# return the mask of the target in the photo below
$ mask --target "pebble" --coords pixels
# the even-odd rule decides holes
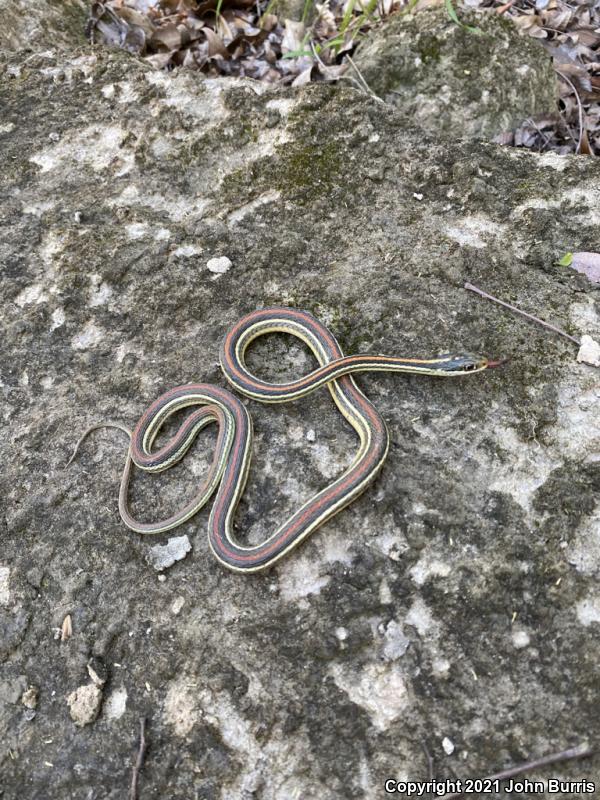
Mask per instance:
[[[187,535],[170,538],[165,545],[156,545],[150,548],[146,557],[147,562],[158,571],[162,571],[168,568],[178,561],[186,557],[187,553],[191,551],[191,544]]]
[[[444,737],[442,741],[442,746],[444,751],[448,755],[452,755],[455,749],[455,745],[448,737]]]
[[[70,694],[67,698],[71,719],[79,727],[83,727],[94,722],[98,715],[102,700],[102,689],[94,683],[90,683],[79,687]]]
[[[227,272],[232,266],[232,262],[227,256],[222,256],[209,259],[206,265],[209,271],[218,274],[223,274]]]

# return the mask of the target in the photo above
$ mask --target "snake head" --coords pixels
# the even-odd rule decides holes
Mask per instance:
[[[449,353],[439,357],[439,374],[443,374],[462,375],[481,371],[486,369],[491,366],[491,362],[486,358],[478,355],[468,354],[457,354]]]

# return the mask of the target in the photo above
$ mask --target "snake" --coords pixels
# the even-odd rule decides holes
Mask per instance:
[[[268,569],[295,548],[319,527],[356,499],[375,479],[384,464],[389,448],[389,433],[383,417],[356,384],[352,375],[363,372],[396,372],[448,377],[477,373],[499,364],[481,356],[449,353],[431,358],[412,358],[367,354],[345,356],[337,340],[326,326],[307,311],[283,307],[268,307],[251,312],[235,323],[227,333],[220,348],[220,366],[227,381],[238,393],[262,403],[283,403],[301,398],[323,386],[327,387],[338,409],[358,435],[359,446],[349,467],[331,483],[308,500],[263,542],[249,546],[242,545],[233,534],[234,515],[245,488],[250,467],[253,443],[252,420],[244,403],[228,390],[209,383],[190,383],[174,387],[165,392],[145,410],[132,432],[119,423],[105,423],[88,428],[77,444],[72,460],[85,436],[93,429],[106,425],[120,428],[130,436],[130,444],[119,490],[119,509],[122,520],[132,530],[142,534],[164,533],[187,521],[201,509],[216,492],[208,523],[209,548],[219,562],[234,572],[253,573]],[[205,478],[193,497],[179,510],[164,520],[147,523],[136,520],[130,512],[128,503],[129,485],[133,466],[151,473],[168,469],[182,459],[202,429],[215,422],[218,430],[213,460]],[[270,383],[254,375],[246,366],[245,355],[250,344],[260,337],[272,333],[290,334],[306,344],[318,363],[318,367],[302,377],[282,383]],[[154,442],[168,419],[178,411],[192,408],[178,429],[161,447],[154,449]]]

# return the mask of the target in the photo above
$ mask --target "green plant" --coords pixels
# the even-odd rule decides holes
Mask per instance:
[[[469,31],[470,32],[478,35],[482,35],[483,31],[479,28],[462,23],[458,17],[454,6],[451,0],[445,0],[445,5],[448,15],[453,22]]]

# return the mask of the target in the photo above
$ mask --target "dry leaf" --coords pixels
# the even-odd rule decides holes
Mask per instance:
[[[311,65],[299,74],[294,80],[291,85],[297,87],[305,85],[311,82],[311,74],[314,67]]]
[[[600,283],[600,254],[592,252],[580,252],[572,254],[572,259],[569,266],[576,271],[585,275],[591,281],[595,283]]]
[[[149,43],[157,49],[171,51],[178,50],[182,45],[182,33],[176,25],[170,23],[160,27],[153,35]]]
[[[305,31],[304,23],[286,19],[285,22],[285,32],[281,44],[281,49],[282,53],[295,52],[301,49]]]
[[[207,56],[210,58],[216,55],[220,55],[224,58],[229,58],[230,56],[228,49],[225,46],[220,36],[215,31],[205,26],[202,30],[208,44]]]

